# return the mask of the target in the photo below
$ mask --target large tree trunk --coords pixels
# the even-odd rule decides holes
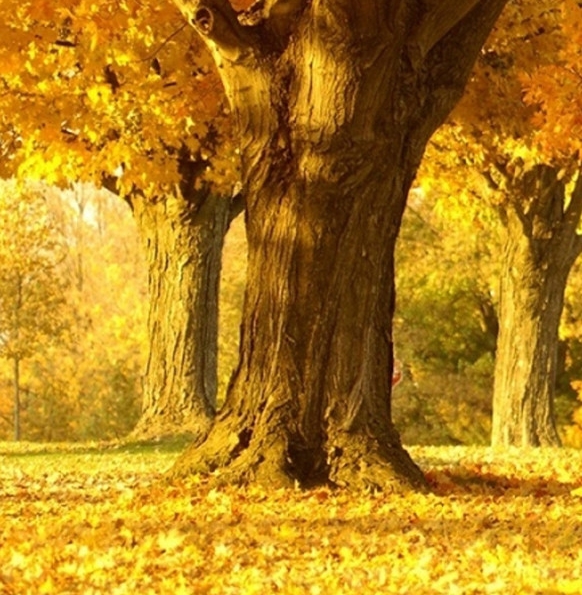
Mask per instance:
[[[379,0],[271,1],[239,19],[226,0],[176,2],[210,44],[240,129],[243,185],[247,199],[248,277],[243,316],[240,362],[227,395],[227,401],[206,440],[186,453],[176,465],[176,473],[219,470],[223,481],[255,480],[273,485],[327,481],[344,486],[397,488],[425,485],[423,475],[404,450],[391,420],[392,322],[394,307],[394,249],[407,194],[429,137],[457,101],[477,52],[504,2],[441,2],[438,9],[423,9],[408,2]]]
[[[392,166],[386,158],[386,145],[369,152],[378,156],[377,161],[340,174],[346,184],[330,183],[329,177],[321,178],[319,167],[314,168],[308,188],[301,188],[302,200],[295,200],[299,191],[268,167],[276,182],[250,190],[258,198],[248,205],[248,229],[249,255],[240,362],[228,394],[228,401],[205,447],[204,468],[232,463],[230,470],[237,480],[255,478],[277,483],[298,479],[305,482],[329,475],[335,483],[353,483],[356,469],[361,483],[386,485],[395,471],[383,463],[391,462],[404,474],[420,484],[423,478],[402,448],[390,416],[392,353],[391,321],[394,308],[393,251],[404,197],[394,189],[406,185],[400,178],[385,184]],[[330,165],[324,168],[329,176],[332,166],[361,160],[361,152],[327,155]],[[343,200],[337,200],[344,184]]]
[[[518,447],[560,445],[553,410],[557,360],[558,333],[568,275],[582,247],[577,231],[582,203],[582,180],[578,179],[577,186],[567,202],[565,181],[560,179],[557,169],[547,166],[537,166],[512,185],[515,195],[504,207],[503,217],[506,233],[506,243],[500,285],[500,327],[496,358],[492,432],[492,445],[501,447],[514,446]]]
[[[217,369],[218,295],[223,241],[228,225],[230,202],[227,198],[211,196],[207,191],[200,191],[196,201],[173,196],[157,201],[134,195],[131,201],[138,229],[146,250],[150,307],[148,321],[149,351],[143,386],[143,413],[132,435],[142,437],[150,437],[189,432],[200,437],[207,432],[216,405]]]

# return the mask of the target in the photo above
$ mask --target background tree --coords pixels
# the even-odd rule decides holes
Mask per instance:
[[[404,1],[268,2],[240,15],[224,0],[176,2],[212,50],[238,125],[249,250],[248,272],[242,326],[241,357],[224,406],[207,439],[183,457],[176,471],[223,469],[227,479],[264,481],[276,485],[324,478],[342,486],[423,484],[422,474],[405,453],[391,419],[392,319],[394,304],[393,252],[407,194],[428,139],[458,100],[477,54],[504,3],[500,1],[420,3]]]
[[[177,431],[203,432],[216,404],[217,378],[216,366],[219,274],[222,243],[229,222],[241,209],[241,201],[231,201],[234,174],[233,155],[227,140],[227,128],[219,81],[210,71],[211,62],[197,36],[184,23],[172,4],[145,5],[131,0],[114,5],[104,1],[89,3],[73,0],[53,5],[34,0],[22,3],[4,2],[0,53],[6,58],[0,74],[5,91],[0,100],[4,115],[4,148],[12,154],[6,172],[63,184],[78,180],[106,185],[132,205],[149,265],[150,323],[150,351],[144,381],[144,412],[136,433],[157,435]]]
[[[444,131],[436,140],[430,158],[452,170],[459,186],[470,182],[473,193],[496,204],[505,232],[505,245],[500,275],[499,326],[493,405],[492,443],[497,446],[555,445],[559,443],[553,409],[557,364],[558,333],[568,275],[582,247],[578,229],[582,207],[582,186],[579,138],[580,123],[575,106],[580,100],[582,78],[577,71],[581,56],[576,29],[582,22],[582,9],[574,1],[532,3],[517,1],[510,4],[481,55],[471,84]],[[456,164],[447,166],[445,161],[456,154]],[[468,168],[482,173],[483,178],[470,174]]]
[[[58,240],[50,221],[50,215],[45,202],[41,196],[30,190],[21,194],[14,184],[0,186],[0,290],[0,357],[11,361],[13,393],[13,433],[15,441],[21,439],[21,377],[23,361],[32,356],[41,344],[56,341],[66,325],[63,306],[65,285],[58,273],[58,268],[63,256],[63,249]]]

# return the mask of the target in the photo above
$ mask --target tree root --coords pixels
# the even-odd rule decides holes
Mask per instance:
[[[390,491],[400,493],[406,493],[412,491],[428,491],[428,484],[422,472],[402,447],[381,445],[377,441],[365,436],[345,434],[342,439],[332,446],[329,451],[329,480],[340,487],[355,490],[367,490]]]
[[[233,484],[234,485],[259,484],[274,488],[292,487],[295,483],[295,479],[289,471],[286,441],[274,430],[269,433],[253,435],[251,428],[240,429],[242,424],[238,424],[231,418],[217,421],[204,441],[193,445],[178,459],[169,473],[169,477],[182,477],[193,474],[201,474],[217,485]]]
[[[274,489],[292,487],[299,484],[305,487],[319,483],[354,490],[387,490],[401,493],[429,489],[423,473],[399,444],[392,444],[389,436],[379,438],[363,433],[340,431],[327,439],[327,466],[322,452],[293,449],[283,424],[268,427],[257,423],[255,418],[244,419],[233,414],[217,419],[206,437],[189,447],[177,461],[168,474],[171,479],[196,474],[204,475],[212,485],[235,485],[258,484]]]

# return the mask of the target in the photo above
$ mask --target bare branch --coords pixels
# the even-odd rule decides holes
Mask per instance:
[[[144,58],[140,59],[139,62],[143,62],[148,61],[155,59],[156,55],[173,39],[180,33],[183,31],[188,24],[187,22],[184,22],[172,33],[168,36],[149,54]]]

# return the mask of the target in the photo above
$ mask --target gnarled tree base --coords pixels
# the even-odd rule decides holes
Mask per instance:
[[[174,477],[198,474],[212,476],[215,483],[241,485],[253,482],[274,487],[292,487],[296,479],[289,471],[286,440],[274,430],[266,431],[259,429],[254,431],[251,424],[232,414],[219,418],[204,441],[194,443],[177,461],[169,474]]]
[[[335,439],[336,445],[329,456],[330,466],[329,478],[331,482],[339,486],[346,486],[350,488],[373,490],[385,490],[397,492],[406,492],[412,489],[419,490],[426,490],[428,485],[422,472],[412,459],[404,448],[398,445],[390,445],[387,441],[381,442],[364,434],[344,432],[339,441]]]
[[[204,475],[217,485],[232,484],[236,485],[259,484],[274,489],[298,486],[306,488],[316,485],[326,485],[355,490],[387,490],[401,493],[413,490],[426,490],[428,485],[422,472],[402,447],[383,444],[365,435],[345,432],[340,446],[334,446],[328,454],[321,449],[315,450],[295,448],[282,427],[265,429],[258,425],[253,432],[250,425],[239,425],[240,421],[235,415],[217,421],[204,441],[193,444],[177,461],[169,473],[170,477],[182,477],[194,474]]]

